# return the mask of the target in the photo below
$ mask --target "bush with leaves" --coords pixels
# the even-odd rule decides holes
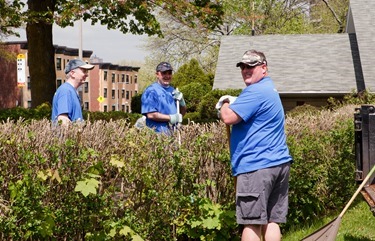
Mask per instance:
[[[206,94],[201,100],[201,101],[198,106],[198,111],[200,115],[201,120],[198,121],[204,122],[208,122],[213,121],[218,119],[217,110],[215,109],[215,105],[222,95],[228,95],[237,96],[243,91],[239,89],[237,90],[230,89],[226,90],[221,90],[215,89]]]
[[[0,130],[0,239],[5,240],[65,240],[236,240],[238,237],[234,214],[234,200],[233,179],[230,173],[229,151],[224,124],[217,121],[206,124],[195,124],[183,125],[179,130],[181,145],[177,142],[178,132],[171,136],[160,135],[146,128],[140,130],[133,128],[126,119],[102,121],[87,121],[85,126],[73,125],[68,129],[52,126],[50,120],[25,120],[1,122]],[[354,134],[353,115],[356,104],[333,109],[292,115],[286,118],[287,141],[294,161],[291,168],[288,223],[281,227],[286,232],[291,226],[310,222],[327,214],[334,213],[344,205],[351,196],[356,186],[354,175]],[[214,90],[213,99],[225,94],[237,94]]]

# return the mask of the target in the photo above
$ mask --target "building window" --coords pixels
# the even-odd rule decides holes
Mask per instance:
[[[104,71],[104,81],[107,81],[107,71]]]
[[[107,88],[104,88],[104,95],[103,93],[104,96],[102,97],[107,98]]]
[[[122,105],[121,108],[122,111],[125,111],[125,105]]]
[[[62,80],[61,79],[57,79],[56,82],[56,86],[57,88],[62,85]]]
[[[122,74],[121,77],[121,82],[125,82],[125,74]]]
[[[122,89],[121,97],[124,98],[125,98],[125,91],[126,90]]]
[[[89,91],[89,84],[90,83],[86,82],[84,84],[84,93],[88,93]]]
[[[128,101],[129,97],[129,91],[126,91],[126,98]]]
[[[27,100],[27,108],[32,108],[32,103],[30,99],[28,102]]]
[[[104,105],[104,112],[107,112],[108,110],[108,109],[107,105]]]
[[[126,112],[129,112],[129,106],[127,104],[126,108]]]
[[[134,78],[134,82],[136,85],[137,81],[137,75],[135,75]]]
[[[130,76],[130,84],[132,84],[133,76]]]
[[[31,83],[30,76],[28,76],[27,79],[27,89],[30,90],[31,90]]]
[[[112,99],[115,99],[115,90],[113,88],[112,93]]]
[[[84,110],[89,110],[89,102],[84,102]]]
[[[61,59],[62,58],[56,58],[56,69],[58,70],[62,70],[62,66],[61,63],[62,65]]]
[[[112,73],[112,83],[115,83],[115,73]]]
[[[129,75],[127,73],[126,78],[126,84],[129,84]]]
[[[116,106],[114,105],[112,105],[112,111],[116,111]]]

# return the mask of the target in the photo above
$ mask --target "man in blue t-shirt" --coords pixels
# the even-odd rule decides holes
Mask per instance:
[[[290,165],[292,161],[286,142],[286,138],[284,130],[284,111],[279,95],[271,79],[268,75],[268,67],[265,55],[261,52],[254,50],[245,51],[241,61],[235,66],[240,67],[242,76],[246,87],[238,97],[228,96],[222,96],[216,105],[221,119],[226,125],[232,125],[232,133],[230,139],[231,164],[233,174],[236,178],[236,211],[237,223],[243,225],[242,240],[258,240],[281,241],[281,232],[278,223],[285,223],[288,207],[288,196]]]
[[[55,93],[53,98],[52,109],[52,121],[56,123],[60,123],[66,125],[72,122],[79,121],[83,121],[83,118],[80,100],[77,90],[79,86],[83,85],[88,75],[88,70],[94,69],[94,65],[89,64],[79,59],[75,59],[69,61],[66,66],[64,71],[66,75],[66,82],[59,87]]]
[[[183,94],[170,85],[172,80],[172,73],[173,69],[169,63],[165,62],[161,62],[156,68],[156,74],[157,80],[152,84],[146,88],[141,97],[141,111],[144,116],[146,116],[146,124],[149,128],[153,128],[157,132],[170,134],[174,126],[182,122],[182,117],[186,112],[186,104],[183,97]],[[177,113],[177,100],[179,104],[180,113]]]

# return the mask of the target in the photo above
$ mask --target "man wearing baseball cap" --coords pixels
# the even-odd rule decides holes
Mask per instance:
[[[52,109],[52,121],[61,123],[65,125],[72,122],[77,121],[83,121],[83,118],[80,100],[77,90],[79,86],[83,85],[88,75],[88,71],[93,69],[94,65],[89,64],[79,59],[75,59],[69,61],[66,66],[64,71],[66,75],[66,82],[59,87],[55,93],[53,98]]]
[[[232,172],[236,179],[236,213],[237,223],[244,226],[241,241],[249,240],[254,241],[264,240],[269,241],[281,241],[281,232],[278,223],[285,223],[288,209],[288,196],[290,165],[292,161],[286,142],[286,136],[284,130],[284,113],[282,103],[271,79],[268,75],[268,67],[265,55],[261,52],[254,50],[249,50],[244,53],[241,61],[236,64],[240,69],[246,87],[238,97],[228,96],[222,96],[216,105],[221,119],[226,125],[232,125],[232,131],[230,139],[230,147]]]
[[[183,94],[172,86],[171,86],[173,67],[167,62],[160,62],[156,68],[156,81],[145,89],[145,90],[142,94],[141,103],[142,113],[146,118],[146,125],[151,128],[155,129],[156,132],[170,134],[173,129],[177,124],[182,122],[182,117],[186,112],[186,104],[183,97]],[[176,112],[180,109],[179,113]],[[177,106],[178,103],[179,109]]]

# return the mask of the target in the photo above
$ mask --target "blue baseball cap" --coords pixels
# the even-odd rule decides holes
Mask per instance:
[[[158,64],[156,68],[156,72],[162,72],[169,71],[173,71],[173,69],[171,65],[167,62],[162,62]]]
[[[65,71],[65,74],[67,74],[71,71],[78,68],[81,68],[89,70],[93,69],[95,66],[87,63],[79,59],[73,59],[75,60],[70,60],[67,64],[64,71]]]

